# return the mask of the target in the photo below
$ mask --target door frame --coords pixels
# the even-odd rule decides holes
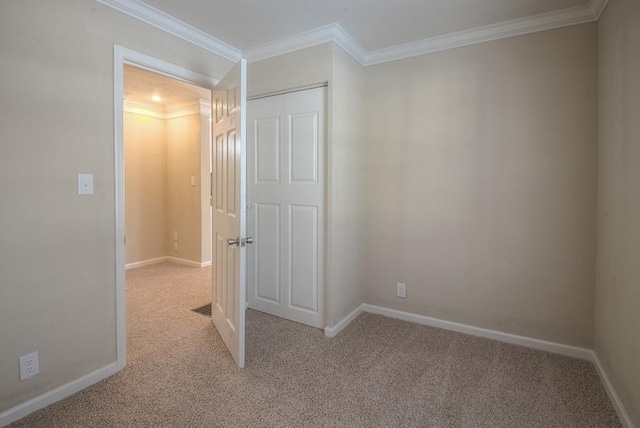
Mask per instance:
[[[124,64],[129,65],[185,82],[206,88],[211,89],[218,84],[218,80],[153,57],[118,45],[114,45],[114,169],[115,191],[115,255],[116,303],[116,336],[117,366],[119,371],[126,366],[126,295],[125,272],[125,253],[124,178],[124,110],[123,106],[124,96]]]

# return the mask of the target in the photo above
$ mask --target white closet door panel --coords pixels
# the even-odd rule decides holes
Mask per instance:
[[[318,111],[309,112],[289,115],[288,119],[289,125],[289,149],[290,155],[289,160],[290,164],[289,173],[291,183],[317,183],[318,159]]]
[[[255,136],[252,140],[254,157],[253,162],[254,174],[256,183],[278,183],[280,179],[280,118],[276,116],[256,120],[255,125]]]
[[[248,148],[247,159],[250,166],[248,173],[248,233],[256,239],[254,245],[248,249],[248,298],[249,307],[316,327],[324,328],[324,272],[325,142],[326,92],[324,87],[251,101],[249,105]]]
[[[318,207],[291,205],[290,210],[290,257],[289,270],[290,282],[289,305],[297,309],[317,313],[318,269]]]
[[[255,264],[253,267],[256,273],[255,281],[256,299],[265,300],[270,303],[280,305],[280,271],[281,267],[280,246],[280,224],[281,220],[279,204],[275,204],[257,203],[254,208],[256,213],[255,218]]]

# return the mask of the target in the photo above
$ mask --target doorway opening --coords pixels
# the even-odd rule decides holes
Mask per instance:
[[[211,209],[210,205],[211,137],[210,113],[211,90],[218,81],[116,45],[114,62],[116,218],[116,300],[118,369],[122,369],[127,363],[127,334],[135,331],[133,339],[146,337],[148,330],[127,328],[126,320],[138,307],[141,316],[134,320],[140,326],[156,324],[174,317],[167,310],[180,299],[188,305],[184,310],[189,317],[203,317],[190,311],[211,301]],[[135,294],[130,288],[134,283],[137,288]]]
[[[129,357],[146,354],[169,336],[179,335],[181,329],[187,328],[194,314],[191,310],[211,303],[211,258],[210,157],[211,135],[210,129],[211,97],[210,90],[130,65],[124,65],[123,133],[124,163],[125,264],[126,274]]]

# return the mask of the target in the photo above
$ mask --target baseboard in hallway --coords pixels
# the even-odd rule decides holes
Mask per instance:
[[[204,268],[202,267],[208,267],[212,265],[212,262],[210,261],[199,262],[170,256],[162,256],[164,257],[155,258],[142,261],[129,263],[125,265],[125,270],[128,270],[161,263],[167,261],[187,266]]]

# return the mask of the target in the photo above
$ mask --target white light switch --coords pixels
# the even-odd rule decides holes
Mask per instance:
[[[94,185],[93,174],[78,174],[78,195],[90,195],[94,193]]]

